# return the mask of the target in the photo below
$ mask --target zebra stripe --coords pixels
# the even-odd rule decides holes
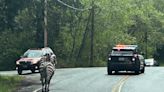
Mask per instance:
[[[40,64],[40,74],[41,78],[40,78],[42,85],[42,92],[48,92],[49,91],[49,87],[51,79],[54,74],[55,69],[55,65],[49,60],[51,59],[45,59],[48,57],[44,58],[43,58]]]

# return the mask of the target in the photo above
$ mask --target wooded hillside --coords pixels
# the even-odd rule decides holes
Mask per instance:
[[[164,0],[94,0],[94,2],[91,0],[48,0],[47,10],[48,9],[47,15],[48,25],[48,46],[52,48],[57,56],[58,62],[58,67],[66,67],[99,66],[105,66],[106,64],[108,54],[113,46],[116,44],[137,44],[145,54],[145,57],[149,58],[154,57],[161,60],[164,59],[164,7]],[[15,68],[15,62],[27,49],[32,48],[36,48],[44,46],[44,6],[44,0],[0,0],[0,65],[0,70],[8,69],[9,70]],[[92,55],[93,57],[93,62],[90,62]],[[70,6],[75,8],[68,7]],[[93,53],[91,54],[92,49]]]

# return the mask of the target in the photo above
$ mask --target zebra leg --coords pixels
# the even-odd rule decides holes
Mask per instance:
[[[45,91],[49,92],[49,84],[48,83],[46,84],[47,90]]]
[[[45,80],[41,79],[42,85],[42,92],[44,92],[44,82],[43,81]]]
[[[48,80],[46,78],[45,84],[45,88],[46,92],[49,92],[48,87]]]
[[[48,80],[47,87],[48,92],[49,92],[49,88],[50,80]]]
[[[51,79],[50,79],[47,86],[48,86],[48,92],[49,92],[49,88],[50,82]]]
[[[49,92],[49,87],[53,74],[54,76],[54,70],[51,75],[50,77],[49,75],[47,86],[48,88],[48,92]]]
[[[44,78],[44,92],[47,92],[46,87],[47,83],[46,85],[46,78]]]
[[[47,92],[47,84],[45,82],[44,86],[45,84],[44,88],[45,87],[44,91],[45,89],[45,92]]]
[[[49,82],[47,85],[48,91],[46,92],[49,92]]]

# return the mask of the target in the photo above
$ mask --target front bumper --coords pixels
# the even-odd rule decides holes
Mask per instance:
[[[109,63],[108,64],[108,68],[109,68],[114,71],[136,71],[140,69],[139,67],[141,67],[134,62],[128,63],[121,63],[115,62],[111,62]]]
[[[16,65],[16,69],[21,68],[19,69],[25,70],[38,69],[38,64],[31,64],[27,63],[27,65],[25,62],[24,64],[20,64]]]

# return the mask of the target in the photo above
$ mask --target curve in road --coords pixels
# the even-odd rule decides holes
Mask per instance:
[[[128,75],[124,77],[116,84],[115,84],[112,90],[112,92],[121,92],[121,89],[124,84],[129,77]]]

